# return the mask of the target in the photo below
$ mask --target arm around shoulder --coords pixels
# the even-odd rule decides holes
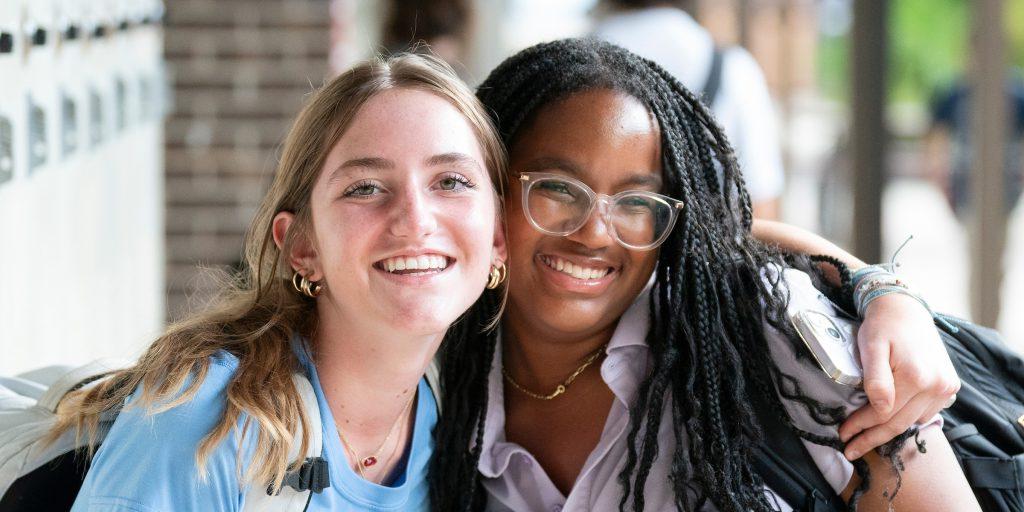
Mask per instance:
[[[870,467],[871,485],[859,501],[858,510],[870,512],[887,512],[891,510],[918,510],[959,512],[980,511],[980,507],[939,425],[932,424],[920,430],[919,439],[925,443],[926,453],[919,452],[913,439],[908,440],[901,451],[904,468],[900,473],[901,480],[899,489],[891,503],[888,497],[897,488],[897,475],[889,461],[873,451],[864,457]],[[845,500],[849,499],[860,480],[855,476],[842,495]]]

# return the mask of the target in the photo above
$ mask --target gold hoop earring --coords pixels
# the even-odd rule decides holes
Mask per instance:
[[[305,295],[311,298],[315,298],[321,293],[323,286],[318,282],[310,281],[307,277],[303,276],[300,272],[296,271],[293,275],[291,282],[296,291]]]
[[[489,274],[489,279],[486,288],[492,290],[497,288],[500,284],[504,282],[507,276],[507,268],[502,262],[498,262],[496,265],[492,265]]]

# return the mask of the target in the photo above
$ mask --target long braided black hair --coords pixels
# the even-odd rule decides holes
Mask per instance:
[[[611,44],[588,39],[568,39],[537,45],[512,56],[494,70],[478,90],[479,97],[492,114],[503,141],[512,150],[517,133],[528,126],[532,116],[542,107],[580,91],[606,88],[631,95],[646,106],[660,125],[664,193],[686,202],[680,220],[659,253],[651,304],[651,327],[646,340],[654,363],[632,407],[627,461],[619,479],[624,490],[620,510],[644,510],[643,489],[659,451],[657,436],[664,408],[670,406],[677,444],[671,456],[670,478],[678,510],[700,510],[708,500],[722,511],[773,510],[764,494],[762,480],[751,467],[751,450],[763,439],[750,400],[762,399],[805,440],[842,450],[840,439],[815,435],[794,426],[775,391],[804,405],[817,423],[834,426],[842,420],[842,407],[828,407],[803,395],[795,379],[783,374],[771,358],[763,327],[765,322],[793,335],[783,317],[786,301],[784,288],[764,281],[762,269],[787,265],[783,255],[751,238],[751,203],[733,153],[722,130],[698,98],[657,65]],[[441,351],[444,412],[435,431],[436,450],[431,469],[431,497],[435,511],[480,510],[485,499],[477,473],[487,408],[488,377],[495,350],[495,332],[480,332],[500,301],[489,291],[449,333]],[[870,482],[866,463],[859,461],[854,466],[862,481],[851,501],[851,509]],[[790,335],[796,354],[805,353]]]

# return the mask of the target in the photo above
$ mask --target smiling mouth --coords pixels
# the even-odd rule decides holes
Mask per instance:
[[[540,255],[539,260],[548,267],[558,272],[566,274],[574,278],[582,280],[599,280],[615,270],[610,267],[590,267],[578,265],[558,257],[554,256]]]
[[[417,276],[435,274],[445,271],[453,261],[451,258],[437,254],[427,254],[429,255],[409,256],[399,256],[387,258],[374,264],[374,267],[387,273],[396,275]]]

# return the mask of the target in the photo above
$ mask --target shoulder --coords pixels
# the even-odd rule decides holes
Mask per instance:
[[[750,52],[739,46],[721,47],[723,63],[723,72],[731,80],[755,79],[764,82],[765,80],[764,74],[759,64]],[[735,85],[742,85],[742,81]]]
[[[142,406],[133,406],[138,389],[118,416],[97,452],[82,488],[75,510],[88,510],[94,506],[107,511],[107,502],[133,504],[129,510],[236,510],[240,504],[239,461],[248,460],[249,446],[244,446],[238,433],[245,419],[240,417],[234,433],[212,451],[201,474],[196,458],[197,450],[204,439],[222,419],[226,401],[226,389],[238,367],[238,358],[226,353],[219,353],[211,358],[202,382],[194,396],[182,404],[161,412],[153,412]]]

